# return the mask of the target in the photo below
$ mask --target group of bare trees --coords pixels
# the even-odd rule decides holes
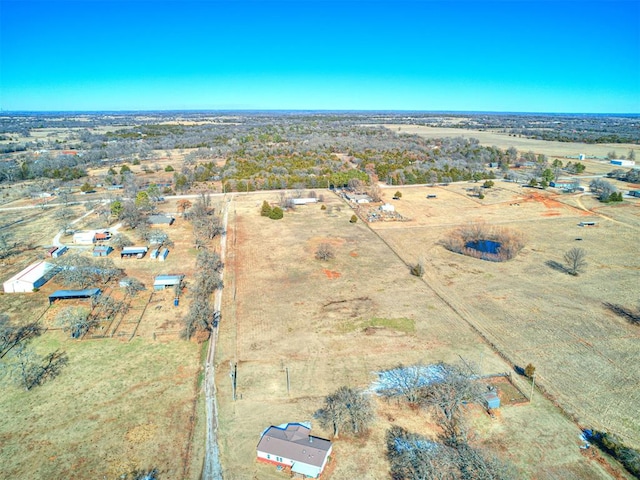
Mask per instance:
[[[441,429],[437,439],[430,439],[395,426],[387,432],[387,454],[390,462],[392,477],[398,479],[419,480],[427,478],[448,479],[490,479],[497,480],[514,478],[512,468],[492,455],[470,444],[469,428],[466,421],[464,406],[470,403],[478,403],[482,401],[481,393],[487,389],[477,380],[477,376],[471,367],[465,363],[464,367],[443,363],[429,366],[415,365],[406,367],[401,366],[383,373],[385,387],[378,392],[385,398],[403,400],[431,414]]]
[[[189,339],[195,334],[199,332],[208,332],[212,331],[215,314],[215,306],[213,302],[212,295],[216,290],[221,289],[223,285],[220,273],[223,267],[220,257],[216,252],[203,248],[198,253],[196,261],[196,266],[198,273],[193,280],[193,284],[190,289],[191,293],[191,303],[189,311],[183,320],[183,328],[181,335],[184,339]]]
[[[513,258],[524,248],[525,238],[522,233],[505,227],[492,226],[481,223],[469,223],[458,228],[449,233],[447,237],[441,241],[442,245],[450,251],[485,260],[494,261],[506,261]]]
[[[67,354],[63,351],[57,350],[41,356],[37,354],[35,350],[31,345],[32,340],[41,335],[43,329],[35,322],[19,325],[12,322],[6,314],[0,314],[0,379],[4,376],[14,379],[18,385],[28,390],[56,377],[68,361]]]
[[[97,283],[105,284],[112,280],[120,277],[123,273],[122,269],[116,267],[112,260],[108,258],[101,258],[93,260],[79,254],[69,254],[55,259],[58,271],[57,276],[58,280],[65,285],[84,288]]]
[[[223,229],[221,220],[214,209],[211,204],[211,198],[209,194],[202,194],[188,211],[184,214],[192,223],[196,248],[202,248],[219,235],[223,233]]]
[[[341,432],[357,436],[363,434],[375,419],[374,411],[370,397],[358,389],[343,386],[333,393],[325,397],[325,402],[323,407],[315,412],[314,417],[319,420],[322,427],[327,429],[331,429],[335,438],[337,438]]]
[[[439,479],[445,480],[508,480],[516,477],[512,466],[503,462],[489,452],[470,444],[468,427],[465,418],[465,404],[483,401],[481,394],[487,389],[478,380],[472,366],[465,362],[463,366],[448,364],[402,366],[380,373],[381,380],[373,389],[384,398],[406,402],[432,415],[441,429],[437,438],[431,439],[394,425],[386,434],[387,454],[391,468],[391,475],[393,479],[412,480]],[[357,436],[365,434],[376,419],[371,394],[358,389],[344,386],[325,397],[324,405],[313,414],[323,428],[331,430],[335,439],[341,434]]]

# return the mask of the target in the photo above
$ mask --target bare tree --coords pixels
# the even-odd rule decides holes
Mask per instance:
[[[111,239],[110,243],[115,249],[121,250],[125,247],[133,245],[133,243],[129,237],[122,233],[118,233]]]
[[[391,470],[391,477],[396,480],[423,480],[427,479],[442,480],[453,480],[459,478],[456,464],[457,456],[456,450],[434,442],[423,436],[409,432],[400,426],[394,426],[386,433],[387,455]]]
[[[572,275],[576,276],[583,271],[587,264],[586,259],[586,251],[581,248],[575,247],[567,251],[564,255],[564,260],[567,268],[567,272]]]
[[[321,243],[318,247],[315,254],[315,258],[319,260],[324,260],[324,261],[332,259],[335,257],[335,250],[333,246],[327,243]]]
[[[145,285],[140,281],[134,278],[128,278],[126,282],[125,291],[129,296],[134,297],[141,291],[145,290]]]
[[[87,309],[76,307],[67,307],[59,312],[56,318],[56,323],[66,331],[70,332],[73,338],[79,338],[87,332],[87,331],[98,323],[95,318],[91,318]]]
[[[333,436],[337,438],[341,431],[358,436],[363,433],[374,420],[374,412],[370,398],[361,391],[348,387],[344,386],[339,388],[336,392],[325,397],[325,403],[323,407],[314,413],[314,417],[318,419],[323,428],[331,428],[333,432]]]
[[[0,316],[0,360],[4,357],[14,348],[21,344],[27,343],[34,338],[38,336],[42,333],[42,329],[36,322],[32,322],[25,325],[18,325],[11,323],[8,315],[2,313]]]
[[[13,354],[13,362],[9,365],[9,369],[20,385],[28,391],[34,387],[40,385],[49,379],[53,379],[59,374],[61,370],[68,362],[68,358],[65,352],[57,350],[42,357],[40,357],[32,350],[22,343]]]
[[[0,260],[9,257],[13,252],[17,245],[16,241],[15,243],[13,234],[8,231],[8,229],[0,230]]]

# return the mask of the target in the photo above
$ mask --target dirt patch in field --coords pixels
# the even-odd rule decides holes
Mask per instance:
[[[324,269],[322,270],[326,277],[330,279],[336,279],[340,277],[341,275],[341,273],[336,271],[332,271],[327,269]]]
[[[525,201],[533,201],[541,203],[547,208],[552,209],[561,208],[565,205],[554,199],[552,195],[544,195],[540,193],[536,192],[531,192],[525,197]]]

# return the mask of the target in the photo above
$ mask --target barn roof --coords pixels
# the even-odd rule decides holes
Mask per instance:
[[[10,278],[5,282],[10,282],[17,281],[31,283],[37,282],[41,278],[50,273],[56,268],[53,264],[42,261],[31,264],[27,267]]]
[[[60,290],[56,291],[49,296],[49,300],[52,301],[57,299],[74,298],[87,298],[95,296],[100,294],[101,290],[98,288],[90,288],[92,289],[74,290]]]

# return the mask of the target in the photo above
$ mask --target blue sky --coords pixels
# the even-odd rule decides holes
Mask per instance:
[[[344,0],[338,1],[296,0],[274,1],[50,0],[0,0],[0,108],[6,110],[280,109],[500,111],[606,113],[640,113],[640,1],[526,1]]]

